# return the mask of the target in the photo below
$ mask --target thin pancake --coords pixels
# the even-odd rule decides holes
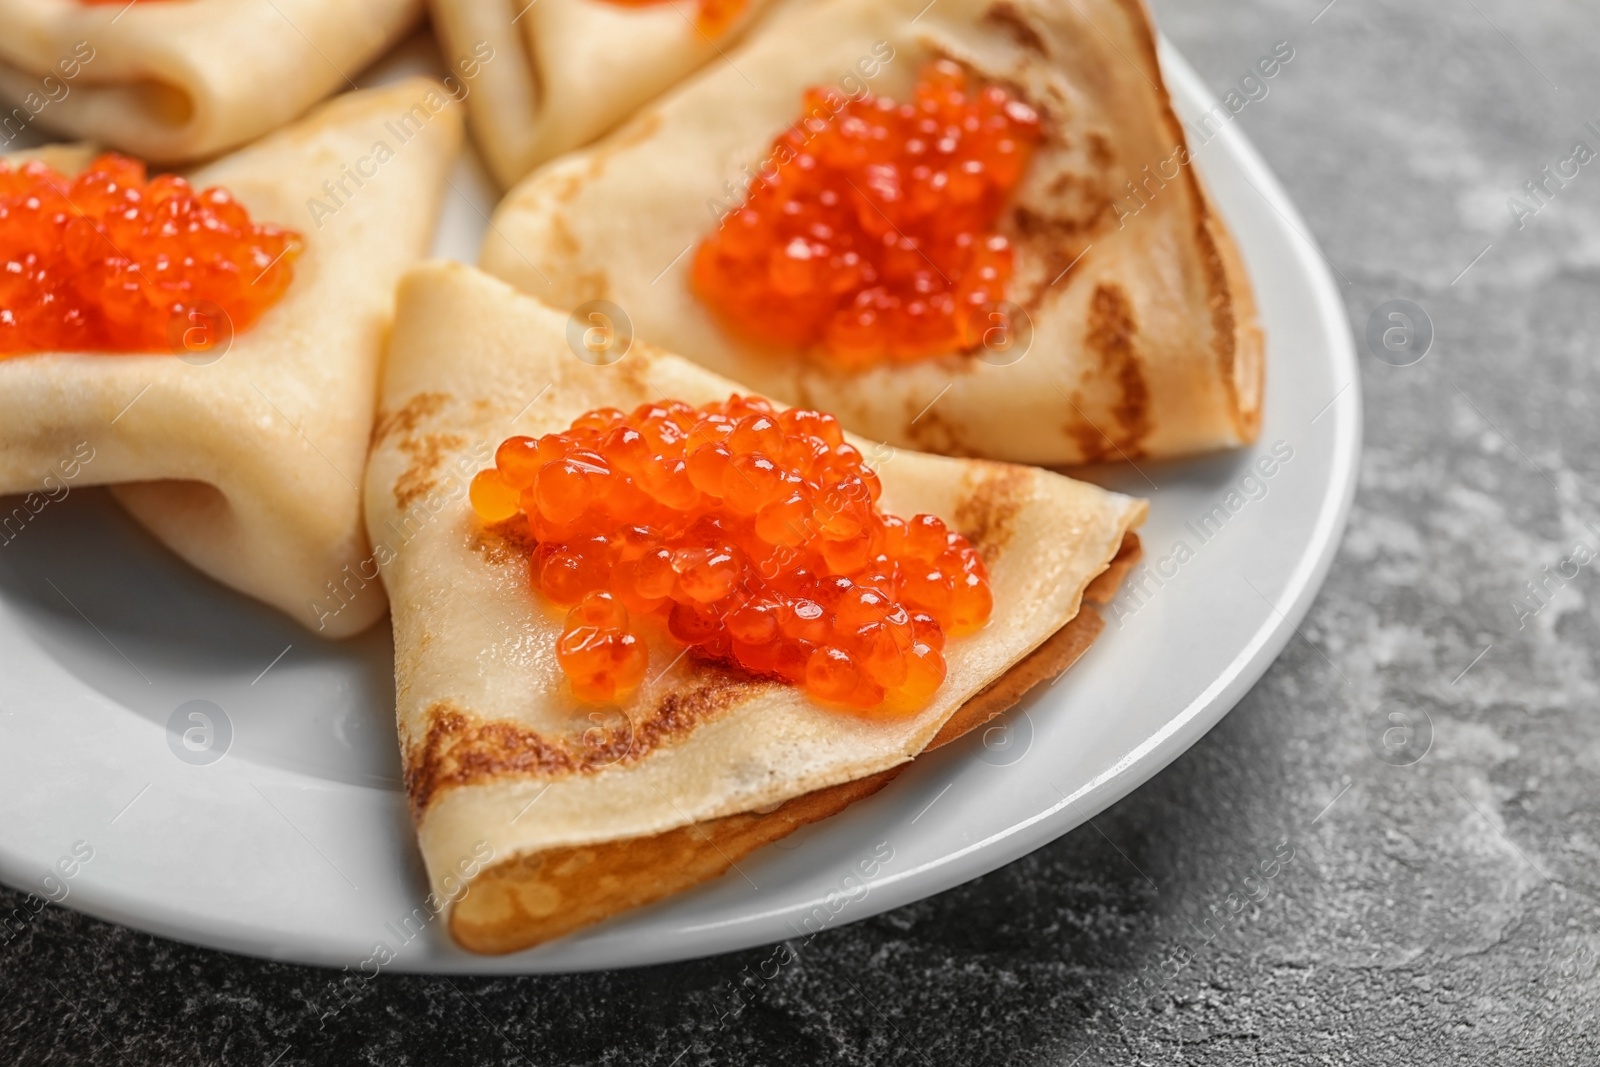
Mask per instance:
[[[91,454],[73,485],[111,484],[119,501],[163,542],[202,571],[293,616],[312,630],[334,638],[360,632],[383,614],[385,602],[362,524],[359,482],[370,437],[380,357],[398,277],[425,250],[460,136],[459,106],[444,106],[368,180],[328,214],[311,214],[308,204],[327,201],[322,185],[373,152],[374,142],[392,138],[385,125],[420,101],[446,99],[436,82],[417,78],[393,86],[342,95],[299,123],[189,175],[195,185],[227,187],[257,219],[292,227],[305,237],[291,285],[281,300],[210,363],[190,363],[171,354],[40,353],[0,359],[0,494],[47,489],[46,475],[82,443]],[[81,167],[91,153],[79,147],[42,153],[59,166]]]
[[[1145,503],[1037,469],[901,451],[878,461],[886,510],[942,515],[973,540],[989,567],[996,612],[987,628],[946,646],[947,680],[925,710],[893,721],[854,716],[819,707],[799,689],[681,656],[669,641],[651,639],[652,671],[633,697],[606,712],[576,705],[553,658],[561,620],[529,587],[525,547],[510,529],[480,527],[464,500],[466,482],[506,435],[551,433],[595,406],[628,407],[666,395],[695,403],[724,398],[739,386],[638,341],[621,361],[604,367],[573,355],[565,318],[468,267],[429,263],[403,280],[367,483],[367,518],[393,604],[399,732],[421,851],[441,908],[458,898],[462,873],[537,853],[651,837],[728,816],[777,807],[800,796],[887,772],[923,751],[956,712],[1078,616],[1082,596],[1119,555],[1126,533],[1143,519]]]
[[[536,4],[483,3],[479,0],[432,0],[434,23],[447,58],[459,69],[478,70],[469,104],[471,126],[489,168],[503,187],[509,187],[536,166],[562,152],[592,142],[656,96],[726,50],[777,1],[749,0],[744,12],[722,32],[708,36],[693,23],[693,4],[663,3],[638,7],[600,0],[541,0]]]
[[[323,97],[350,84],[349,79],[417,22],[423,0],[197,0],[93,6],[66,0],[0,0],[0,124],[0,145],[29,123],[70,136],[91,139],[159,163],[180,163],[208,157],[259,137],[293,120]]]
[[[1230,238],[1208,203],[1161,79],[1151,28],[1138,0],[822,0],[779,10],[730,55],[732,66],[713,65],[592,148],[557,160],[530,175],[502,202],[480,256],[483,268],[560,309],[603,298],[621,306],[639,335],[776,398],[829,410],[854,431],[899,447],[1049,465],[1178,455],[1245,444],[1259,431],[1263,344],[1249,286]],[[1016,270],[1007,295],[1024,310],[1010,347],[850,373],[799,353],[767,351],[728,333],[689,289],[692,252],[764,164],[773,137],[799,119],[803,90],[829,87],[841,103],[869,60],[871,92],[908,100],[920,65],[932,57],[949,57],[1020,95],[1040,112],[1045,136],[1000,225],[1016,247]],[[737,70],[760,71],[756,86],[745,83]]]

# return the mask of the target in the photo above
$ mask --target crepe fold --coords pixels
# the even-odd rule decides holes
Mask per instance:
[[[288,291],[254,326],[198,358],[172,354],[42,353],[0,359],[0,493],[27,493],[0,513],[7,535],[69,476],[74,486],[105,484],[140,523],[192,565],[332,638],[360,632],[383,614],[385,602],[363,527],[359,486],[369,442],[382,348],[399,276],[429,245],[446,175],[461,143],[460,112],[436,82],[421,78],[337,97],[304,120],[187,176],[198,189],[217,184],[233,193],[257,221],[290,226],[305,240]],[[58,148],[35,154],[72,171],[88,163],[90,150]],[[418,105],[430,116],[402,143],[391,128]]]
[[[617,708],[577,705],[554,657],[564,613],[548,606],[530,585],[525,526],[482,527],[467,502],[467,483],[507,435],[556,433],[585,411],[672,398],[699,405],[744,387],[636,340],[622,359],[605,367],[574,355],[568,319],[467,266],[433,263],[417,267],[402,281],[366,484],[367,520],[393,608],[399,729],[408,793],[435,902],[457,941],[476,951],[503,952],[531,945],[717,875],[739,855],[868,793],[942,734],[983,721],[1081,652],[1100,621],[1082,602],[1099,575],[1118,581],[1134,550],[1130,532],[1145,516],[1146,503],[1036,468],[899,451],[877,458],[886,512],[937,514],[972,539],[989,565],[995,608],[985,629],[947,644],[948,680],[925,709],[910,717],[880,722],[818,706],[799,689],[696,660],[659,635],[651,637],[651,665],[641,688]]]
[[[595,146],[552,162],[515,187],[501,204],[480,256],[483,268],[560,309],[603,298],[621,306],[639,335],[782,400],[832,410],[850,430],[900,447],[1051,465],[1178,455],[1246,444],[1259,432],[1263,346],[1251,290],[1233,242],[1208,202],[1162,80],[1151,28],[1139,0],[834,0],[781,8],[740,46]],[[764,350],[725,331],[689,289],[692,251],[742,199],[742,190],[783,165],[770,149],[773,138],[792,124],[815,133],[858,88],[907,101],[924,62],[947,57],[1018,95],[1040,112],[1043,139],[999,224],[1015,248],[1011,331],[978,351],[857,372],[840,370],[799,353]],[[813,85],[833,90],[830,102],[801,119],[802,92]],[[760,71],[755,86],[740,78],[739,70]]]
[[[509,187],[539,164],[564,151],[589,143],[678,81],[725,52],[751,24],[760,19],[779,0],[750,0],[736,20],[721,30],[707,31],[696,24],[696,2],[682,0],[637,6],[602,0],[550,0],[484,3],[480,0],[431,0],[432,16],[447,62],[475,72],[468,118],[485,161],[502,187]]]
[[[349,85],[352,77],[418,21],[423,0],[207,0],[91,5],[72,0],[0,0],[0,103],[0,142],[7,142],[27,124],[110,145],[156,163],[177,163],[207,157],[252,140],[294,119],[328,94]]]

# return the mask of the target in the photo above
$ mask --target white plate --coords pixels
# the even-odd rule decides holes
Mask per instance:
[[[1142,598],[1125,590],[1101,639],[1075,668],[994,727],[919,761],[882,793],[741,862],[743,872],[531,952],[486,959],[455,950],[437,923],[406,925],[425,889],[398,774],[387,627],[349,644],[320,643],[275,614],[202,579],[151,542],[98,493],[84,490],[48,507],[0,553],[0,879],[107,920],[206,946],[305,963],[355,966],[393,952],[388,969],[469,972],[559,971],[643,964],[741,949],[868,916],[973,879],[1065,833],[1141,784],[1186,749],[1237,702],[1294,634],[1332,560],[1354,489],[1361,434],[1357,370],[1343,304],[1293,205],[1232,122],[1197,154],[1206,179],[1243,250],[1259,299],[1269,346],[1265,427],[1256,449],[1192,462],[1095,471],[1096,481],[1151,498]],[[206,766],[183,761],[169,745],[168,720],[191,699],[220,707],[233,734],[224,757]],[[438,247],[471,257],[490,197],[479,170],[458,168]],[[1212,103],[1196,74],[1169,48],[1163,63],[1181,116],[1192,119]],[[1204,539],[1192,526],[1233,492],[1240,507]],[[1280,442],[1293,453],[1269,478],[1249,479],[1254,464]],[[79,842],[94,854],[69,877],[45,874]]]

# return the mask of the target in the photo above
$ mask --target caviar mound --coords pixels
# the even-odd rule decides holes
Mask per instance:
[[[731,212],[698,247],[691,270],[691,288],[731,330],[761,344],[816,352],[835,365],[851,368],[973,350],[983,339],[1013,271],[1013,249],[995,227],[1041,136],[1038,114],[999,85],[974,85],[961,65],[941,59],[921,69],[912,104],[869,94],[841,102],[836,89],[812,89],[805,94],[804,118],[779,136],[743,207]]]
[[[694,27],[708,38],[715,38],[726,32],[745,10],[750,0],[699,0],[699,8]],[[670,0],[606,0],[614,5],[628,7],[641,7],[656,6],[670,2]]]
[[[478,472],[470,486],[471,507],[485,524],[524,520],[536,546],[530,553],[532,584],[553,604],[570,609],[556,654],[577,698],[600,702],[616,699],[640,684],[648,663],[639,625],[653,616],[674,640],[705,659],[797,685],[827,704],[890,715],[910,713],[926,705],[945,678],[945,638],[973,633],[987,622],[993,606],[987,571],[975,547],[933,515],[902,519],[879,510],[880,481],[829,415],[802,409],[777,410],[765,399],[737,396],[695,408],[677,400],[639,406],[630,415],[609,407],[587,412],[562,433],[506,439],[497,449],[495,466]]]
[[[246,209],[222,188],[195,189],[183,178],[166,174],[149,180],[142,162],[107,153],[71,180],[39,161],[14,168],[0,161],[0,358],[31,352],[60,351],[135,352],[204,350],[254,324],[284,293],[293,279],[293,261],[301,247],[300,235],[280,227],[253,223]]]

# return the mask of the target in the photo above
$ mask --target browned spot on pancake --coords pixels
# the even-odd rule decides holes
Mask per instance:
[[[550,250],[556,255],[566,257],[576,257],[581,251],[581,246],[571,231],[563,215],[552,215],[550,222]]]
[[[542,273],[552,279],[552,288],[542,289],[540,296],[558,310],[567,311],[590,301],[608,299],[610,279],[604,270],[579,271],[572,267],[576,260],[546,259]]]
[[[937,410],[937,406],[924,408],[916,403],[915,399],[908,398],[905,417],[908,421],[904,433],[920,450],[958,457],[975,455],[975,451],[962,435],[960,425],[948,419]],[[971,356],[961,356],[961,360],[970,367]]]
[[[372,433],[371,444],[375,448],[399,434],[397,446],[411,461],[394,483],[393,490],[397,504],[402,510],[438,486],[438,472],[446,452],[463,447],[467,440],[455,434],[418,434],[417,430],[424,421],[438,414],[451,399],[446,393],[424,392],[413,396],[398,410],[377,415]]]
[[[374,448],[396,432],[408,434],[414,432],[421,421],[438,413],[449,400],[448,394],[433,392],[423,392],[413,396],[400,408],[393,412],[379,412],[375,420],[370,443]]]
[[[1028,204],[1019,204],[1013,215],[1013,224],[1023,240],[1046,246],[1064,241],[1078,242],[1116,220],[1112,200],[1106,192],[1102,178],[1064,168],[1041,181],[1042,191],[1035,191]]]
[[[1079,391],[1073,390],[1069,398],[1073,411],[1064,427],[1065,432],[1078,446],[1083,462],[1100,462],[1108,457],[1115,458],[1115,442],[1103,433],[1081,413],[1087,402]]]
[[[1091,246],[1088,242],[1060,246],[1046,250],[1041,280],[1043,284],[1034,288],[1021,302],[1023,308],[1038,312],[1048,294],[1053,290],[1063,290],[1071,284],[1073,278],[1085,269],[1091,258],[1087,254]]]
[[[395,481],[393,490],[397,506],[403,511],[419,498],[439,487],[438,475],[445,453],[457,450],[467,445],[466,439],[456,434],[405,435],[399,442],[399,447],[410,458],[410,464]]]
[[[502,522],[488,526],[478,526],[470,544],[472,550],[494,565],[504,565],[526,561],[537,546],[537,540],[529,527],[525,516],[519,514]]]
[[[1099,131],[1090,131],[1086,137],[1090,162],[1097,168],[1103,171],[1109,170],[1117,158],[1111,140]]]
[[[992,23],[1006,31],[1021,48],[1043,56],[1048,55],[1049,50],[1044,39],[1014,3],[1009,0],[1002,0],[990,7],[983,17],[984,21]]]
[[[635,404],[663,398],[663,392],[650,380],[650,371],[655,364],[667,354],[665,350],[640,340],[636,336],[625,356],[605,369],[615,377],[620,387],[629,391],[631,395],[628,399]],[[625,408],[629,404],[620,404]]]
[[[1110,283],[1098,284],[1090,301],[1084,341],[1087,351],[1096,357],[1098,365],[1093,378],[1115,390],[1115,395],[1096,404],[1075,391],[1072,398],[1075,409],[1065,431],[1079,443],[1086,461],[1139,458],[1143,453],[1142,439],[1151,431],[1150,396],[1135,342],[1137,327],[1129,300],[1121,287]],[[1091,408],[1108,412],[1112,423],[1095,422],[1087,412]]]
[[[405,781],[413,815],[419,823],[436,796],[445,789],[523,776],[547,778],[590,773],[635,763],[659,748],[686,737],[703,724],[748,700],[763,688],[775,685],[714,664],[698,664],[693,676],[677,684],[639,717],[612,712],[610,722],[598,723],[574,712],[569,735],[548,735],[523,724],[504,720],[483,721],[450,701],[437,701],[423,713],[427,727],[421,741],[407,746],[405,757]]]
[[[662,121],[659,111],[652,110],[638,116],[595,147],[590,156],[586,176],[590,180],[599,178],[613,158],[650,139],[660,128]]]
[[[1069,193],[1083,181],[1077,174],[1063,171],[1046,182],[1046,187],[1050,194],[1056,196],[1064,195]],[[1024,220],[1019,220],[1019,229],[1028,232],[1041,229],[1037,222],[1031,218]]]
[[[564,746],[553,745],[537,732],[508,722],[476,722],[451,701],[440,701],[430,706],[424,714],[428,725],[422,742],[406,751],[404,778],[413,814],[418,823],[438,790],[444,787],[515,774],[550,775],[574,770],[574,760]]]
[[[1015,230],[1017,244],[1025,259],[1038,265],[1020,274],[1014,290],[1018,304],[1035,311],[1050,291],[1063,291],[1062,276],[1083,264],[1083,254],[1099,235],[1115,225],[1116,215],[1111,197],[1106,192],[1102,177],[1087,175],[1064,165],[1053,174],[1039,179],[1039,183],[1012,212],[1010,227]]]
[[[744,701],[761,690],[778,686],[782,683],[760,680],[741,671],[701,661],[696,663],[696,675],[662,698],[651,715],[633,729],[633,742],[628,751],[631,760],[691,732],[703,723]]]
[[[544,179],[550,187],[547,195],[558,204],[566,204],[575,199],[583,187],[585,177],[575,171],[565,170],[549,176]],[[528,195],[525,199],[536,205],[541,190],[538,185],[529,186]]]
[[[1149,391],[1142,374],[1141,361],[1134,344],[1134,337],[1137,331],[1130,302],[1119,286],[1101,283],[1096,289],[1091,303],[1087,339],[1090,348],[1099,355],[1103,368],[1113,376],[1118,385],[1121,397],[1111,410],[1125,434],[1124,451],[1138,447],[1138,440],[1150,431]]]
[[[1219,377],[1229,395],[1229,411],[1234,413],[1240,412],[1240,399],[1235,378],[1235,364],[1241,339],[1234,311],[1235,301],[1231,291],[1228,268],[1218,237],[1212,233],[1212,223],[1203,211],[1196,223],[1196,236],[1208,283],[1208,309],[1211,314],[1214,334],[1213,345],[1218,357]],[[1220,241],[1229,241],[1223,232]]]
[[[957,506],[954,518],[954,526],[973,543],[986,563],[992,565],[1013,536],[1015,519],[1031,493],[1034,472],[1029,468],[1011,464],[985,462],[975,465],[965,477],[969,490]]]
[[[609,277],[604,269],[580,270],[576,267],[584,262],[582,244],[573,233],[564,214],[559,211],[551,211],[548,221],[548,246],[541,249],[543,264],[542,273],[553,282],[554,289],[540,297],[558,307],[573,307],[591,300],[607,299],[610,289]]]

